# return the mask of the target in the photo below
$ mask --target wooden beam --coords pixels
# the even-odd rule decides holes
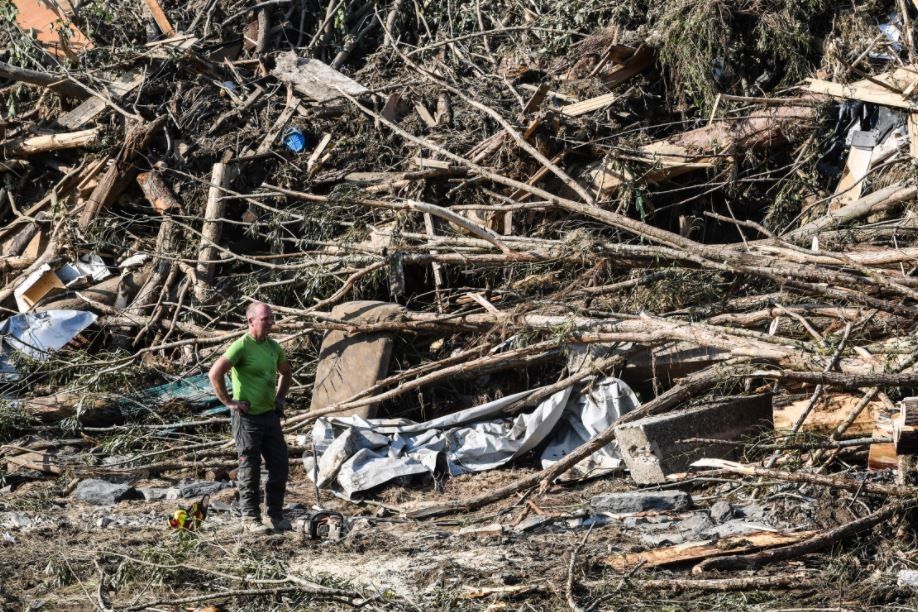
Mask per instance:
[[[872,86],[853,84],[847,85],[816,79],[807,79],[807,88],[810,92],[824,94],[839,98],[852,99],[887,106],[891,106],[911,110],[918,110],[918,105],[906,99],[902,94],[891,91],[885,91],[876,86]]]
[[[611,567],[617,571],[626,571],[634,567],[639,563],[643,563],[643,567],[656,567],[689,562],[697,562],[706,559],[796,543],[816,534],[816,531],[805,531],[790,533],[759,531],[726,538],[722,538],[716,542],[712,540],[698,541],[660,548],[640,553],[629,553],[614,555],[600,559],[600,563]]]
[[[146,4],[150,11],[154,20],[162,33],[168,37],[174,37],[177,33],[174,29],[165,13],[157,0],[145,0]]]
[[[605,107],[613,103],[619,95],[613,93],[609,93],[603,95],[565,106],[560,109],[561,114],[573,117],[579,116]]]

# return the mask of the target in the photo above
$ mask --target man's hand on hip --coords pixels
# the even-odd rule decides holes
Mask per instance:
[[[246,414],[250,411],[250,406],[249,402],[245,401],[239,401],[233,400],[226,405],[231,411],[235,411],[242,414]]]
[[[284,415],[286,403],[285,399],[281,397],[277,397],[275,400],[275,411],[280,419],[284,419]]]

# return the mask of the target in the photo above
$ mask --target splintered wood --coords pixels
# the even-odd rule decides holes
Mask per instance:
[[[685,563],[692,563],[715,557],[742,553],[796,543],[814,535],[817,531],[804,531],[789,533],[770,531],[760,531],[721,539],[716,541],[710,540],[690,542],[651,550],[639,553],[628,553],[613,555],[602,558],[600,562],[620,572],[626,571],[639,564],[649,568]]]

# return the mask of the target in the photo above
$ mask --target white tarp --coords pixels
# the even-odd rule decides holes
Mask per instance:
[[[42,312],[15,315],[0,323],[0,375],[16,377],[16,370],[10,360],[12,351],[19,351],[34,360],[42,361],[47,359],[51,353],[61,348],[78,334],[95,321],[97,317],[94,313],[74,310],[50,310]]]
[[[594,384],[585,394],[573,394],[571,388],[560,391],[546,399],[532,412],[511,417],[504,415],[504,408],[538,390],[519,393],[423,423],[417,423],[404,419],[362,419],[358,417],[323,417],[316,421],[312,434],[318,453],[318,483],[321,488],[331,485],[349,498],[399,477],[434,473],[438,466],[444,467],[453,475],[494,469],[529,452],[548,439],[548,443],[542,454],[542,465],[551,464],[585,442],[620,416],[638,406],[639,401],[629,387],[619,379],[608,378]],[[622,464],[613,442],[580,465],[582,474],[597,469],[619,468]],[[303,456],[310,479],[314,476],[315,464],[311,456]]]

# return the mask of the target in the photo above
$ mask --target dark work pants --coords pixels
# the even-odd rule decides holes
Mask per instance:
[[[264,458],[268,474],[265,490],[267,513],[270,517],[281,518],[286,484],[289,470],[288,451],[281,428],[279,416],[274,412],[252,416],[233,411],[231,419],[232,430],[239,459],[238,482],[240,505],[243,516],[261,518],[259,498],[261,458]]]

